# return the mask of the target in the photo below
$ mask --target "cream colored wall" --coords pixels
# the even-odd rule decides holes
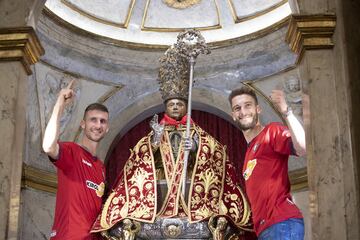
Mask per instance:
[[[295,192],[292,193],[293,199],[295,203],[300,209],[302,213],[304,218],[305,230],[305,240],[310,240],[312,239],[311,234],[311,224],[310,220],[309,203],[309,191],[307,190],[303,190]]]
[[[50,238],[51,229],[54,217],[55,201],[55,194],[29,188],[22,190],[21,197],[21,224],[20,228],[19,239],[26,240],[46,240]]]

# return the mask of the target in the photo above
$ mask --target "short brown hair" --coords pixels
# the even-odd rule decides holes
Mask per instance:
[[[245,86],[242,87],[234,90],[230,93],[230,94],[228,98],[230,105],[232,104],[232,99],[236,96],[243,95],[245,94],[250,96],[254,99],[256,104],[258,104],[258,100],[255,91],[249,87]]]
[[[87,112],[92,110],[96,110],[104,112],[109,113],[109,112],[106,106],[102,104],[98,103],[93,103],[89,105],[85,109],[83,118],[84,120]]]

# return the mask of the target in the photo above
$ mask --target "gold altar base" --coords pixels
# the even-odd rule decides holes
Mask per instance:
[[[189,223],[187,218],[169,218],[165,219],[161,218],[152,223],[142,223],[140,232],[137,235],[136,239],[139,240],[167,239],[186,240],[194,239],[201,240],[206,240],[213,239],[212,233],[209,230],[207,221],[196,223]],[[122,230],[118,225],[110,230],[109,235],[115,239],[122,239],[121,234]],[[233,239],[231,238],[235,232],[233,228],[228,226],[225,232],[225,239]],[[237,234],[243,234],[243,231]]]
[[[139,233],[137,233],[136,240],[168,239],[187,240],[194,239],[201,240],[205,240],[213,239],[212,234],[208,227],[208,220],[202,222],[194,223],[189,223],[188,218],[157,218],[154,223],[141,223],[141,229]],[[166,180],[158,180],[157,186],[158,194],[158,202],[160,206],[167,193],[167,185]],[[115,239],[122,239],[122,234],[121,223],[109,230],[109,235]],[[228,225],[228,226],[225,232],[225,238],[223,239],[228,239],[235,233],[235,229]],[[191,183],[188,180],[187,189]],[[237,233],[242,234],[243,232]]]

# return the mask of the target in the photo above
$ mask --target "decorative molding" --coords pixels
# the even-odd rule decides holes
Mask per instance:
[[[76,12],[93,20],[104,24],[122,28],[127,28],[132,14],[135,3],[135,0],[131,0],[130,5],[129,3],[128,11],[126,15],[125,21],[122,23],[118,23],[111,21],[105,19],[90,13],[86,12],[75,5],[69,1],[65,0],[61,0],[61,4],[62,3],[69,8]]]
[[[180,32],[185,31],[189,28],[173,28],[153,27],[146,27],[145,24],[147,17],[151,0],[147,0],[144,13],[143,14],[141,26],[141,30],[144,31],[163,32]],[[214,0],[215,8],[216,6],[217,18],[217,23],[214,25],[211,26],[197,27],[192,28],[201,31],[205,31],[209,30],[220,29],[222,28],[220,18],[220,14],[219,7],[217,3],[218,2]]]
[[[289,21],[289,17],[287,17],[282,20],[271,25],[263,29],[253,33],[234,38],[221,41],[218,41],[207,43],[208,45],[211,49],[215,49],[224,47],[233,46],[234,44],[238,44],[253,40],[258,39],[274,32],[287,25]]]
[[[235,6],[233,2],[233,0],[228,0],[228,1],[233,18],[234,22],[237,23],[238,23],[253,19],[257,17],[261,16],[274,10],[280,7],[288,2],[288,0],[283,0],[280,2],[272,6],[261,11],[256,12],[242,17],[238,17]]]
[[[55,193],[56,193],[57,189],[57,177],[55,173],[50,172],[46,171],[23,164],[22,183],[22,187],[35,189],[46,192]]]
[[[305,50],[320,49],[330,49],[334,46],[333,42],[331,38],[334,32],[336,24],[336,16],[333,14],[328,14],[324,15],[292,15],[290,21],[288,30],[285,41],[288,43],[292,51],[298,54],[297,64],[300,62],[305,51]]]
[[[202,0],[187,0],[183,1],[173,0],[163,0],[164,3],[170,7],[178,9],[184,9],[192,6],[193,5],[197,4]]]
[[[51,11],[50,9],[45,6],[43,10],[43,14],[52,21],[59,26],[69,30],[73,33],[82,36],[97,40],[106,44],[109,44],[125,48],[136,50],[158,51],[162,51],[167,49],[168,47],[167,45],[145,44],[139,43],[135,43],[128,41],[121,40],[115,39],[105,36],[100,35],[83,29],[75,25],[64,20]]]
[[[30,66],[38,62],[40,58],[45,52],[33,28],[26,26],[28,27],[6,28],[0,28],[0,61],[20,61],[23,65],[28,75],[31,75],[32,73]]]
[[[299,169],[289,172],[289,176],[291,185],[291,191],[293,192],[297,192],[305,190],[307,190],[309,186],[308,185],[308,181],[307,168],[305,167],[306,168]]]
[[[113,45],[134,50],[144,50],[149,51],[162,52],[169,48],[169,45],[168,45],[137,43],[126,41],[114,39],[104,36],[93,33],[80,28],[70,23],[65,21],[59,17],[46,7],[43,8],[43,13],[46,17],[50,19],[56,24],[67,29],[76,34],[94,39],[104,43]],[[238,44],[257,39],[263,37],[276,31],[281,28],[286,26],[289,22],[289,17],[287,17],[282,20],[276,23],[256,32],[246,35],[235,38],[224,40],[207,43],[211,49],[216,49],[231,46],[235,44]]]

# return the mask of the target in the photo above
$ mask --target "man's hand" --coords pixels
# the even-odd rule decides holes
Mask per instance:
[[[73,85],[74,87],[75,80],[71,80],[68,85],[63,89],[59,92],[58,98],[57,100],[61,107],[62,106],[66,106],[70,105],[73,101],[75,96],[75,94],[73,90]]]
[[[288,109],[288,105],[287,105],[284,92],[281,90],[272,90],[270,97],[271,100],[274,105],[278,110],[281,114],[285,114],[286,113]]]
[[[293,144],[293,145],[298,156],[302,156],[306,154],[306,150],[305,133],[303,127],[299,121],[293,114],[288,114],[292,112],[288,110],[288,106],[285,99],[285,95],[283,91],[281,90],[273,90],[270,97],[271,100],[275,106],[280,112],[283,116],[285,116],[286,123],[290,131]]]
[[[158,116],[156,113],[150,122],[150,126],[154,133],[152,140],[152,143],[156,146],[158,146],[160,143],[160,141],[164,131],[164,124],[159,124],[158,121]]]

